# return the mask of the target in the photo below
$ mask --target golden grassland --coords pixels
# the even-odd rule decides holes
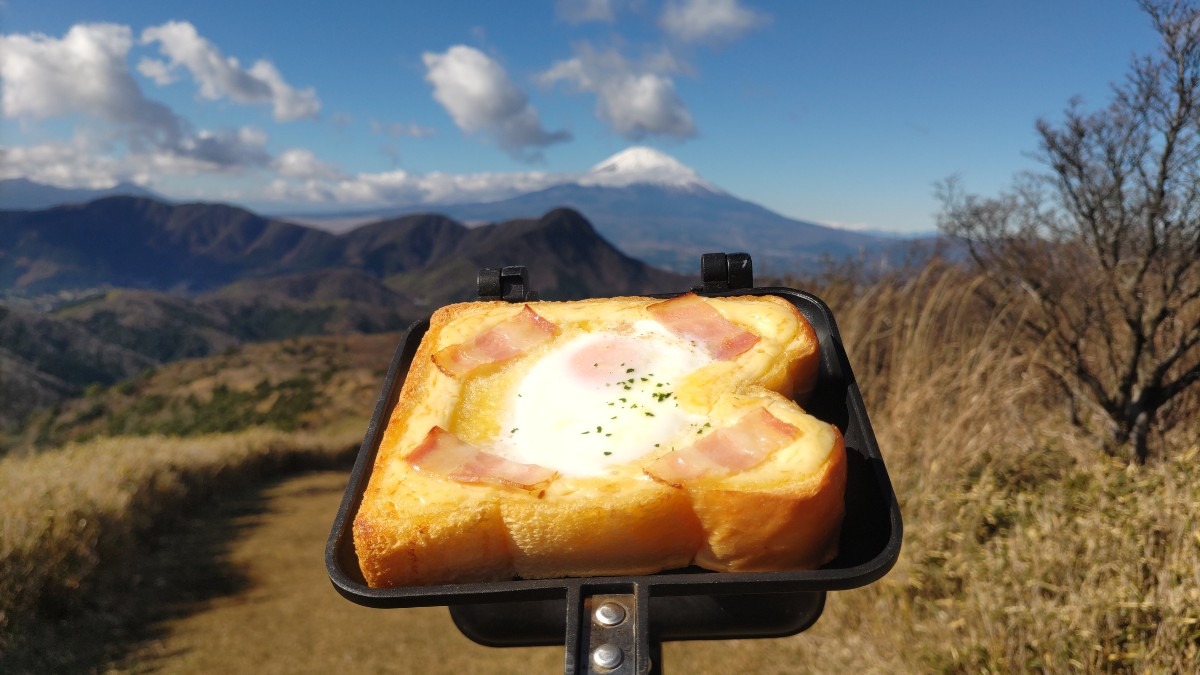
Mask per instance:
[[[1081,671],[1196,672],[1200,658],[1200,425],[1183,423],[1159,439],[1166,459],[1140,468],[1107,458],[1101,440],[1069,424],[1069,410],[1037,368],[1038,351],[977,302],[971,277],[935,266],[903,284],[882,283],[865,289],[831,287],[824,294],[837,315],[906,522],[904,548],[898,566],[881,582],[863,590],[834,594],[813,636],[823,635],[819,648],[792,655],[792,663],[822,663],[818,670],[833,672],[944,672]],[[784,672],[790,655],[776,652],[773,670]],[[1189,400],[1192,421],[1200,417],[1195,397]],[[713,650],[714,663],[736,664]]]
[[[1144,466],[1131,466],[1104,453],[1104,441],[1070,424],[1067,406],[1040,373],[1039,350],[976,300],[973,277],[934,264],[917,276],[868,284],[826,282],[812,289],[833,307],[905,517],[905,539],[900,561],[888,577],[866,588],[831,594],[822,620],[804,634],[780,640],[668,643],[663,650],[666,668],[687,672],[943,672],[1083,671],[1196,672],[1200,657],[1200,424],[1183,422],[1156,438],[1162,457]],[[141,438],[99,439],[29,456],[0,458],[0,649],[29,642],[62,617],[83,609],[181,511],[234,484],[251,485],[288,467],[345,457],[358,438],[319,438],[311,434],[252,431],[197,439]],[[461,639],[444,619],[443,630],[419,632],[435,654],[453,652]],[[1200,405],[1193,395],[1182,419],[1200,420]],[[424,672],[448,672],[432,662],[421,665]],[[537,663],[560,663],[538,651]]]
[[[235,434],[182,439],[157,436],[100,439],[35,455],[0,457],[0,654],[52,629],[60,619],[111,602],[128,581],[129,564],[145,551],[153,537],[179,523],[179,515],[219,494],[226,494],[291,469],[343,465],[357,448],[360,435],[322,436],[253,430]]]

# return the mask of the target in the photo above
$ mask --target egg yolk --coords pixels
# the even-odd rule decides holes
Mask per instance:
[[[598,475],[677,442],[689,428],[703,426],[705,418],[680,408],[675,390],[686,376],[711,361],[707,354],[652,322],[641,322],[628,333],[600,332],[575,336],[552,348],[531,367],[517,385],[494,451],[516,461],[541,465],[569,476]]]

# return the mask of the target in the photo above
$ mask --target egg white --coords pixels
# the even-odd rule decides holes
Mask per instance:
[[[711,356],[652,321],[640,321],[626,332],[608,330],[586,333],[566,339],[543,355],[518,382],[494,451],[512,460],[549,467],[566,476],[601,475],[615,466],[627,464],[679,439],[686,431],[702,427],[707,418],[687,411],[677,403],[677,388],[686,375],[711,362]]]

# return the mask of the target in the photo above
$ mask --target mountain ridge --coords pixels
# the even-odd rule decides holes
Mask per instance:
[[[39,210],[67,204],[82,203],[105,197],[118,195],[144,197],[161,201],[168,201],[165,197],[134,183],[123,181],[111,187],[95,189],[91,188],[66,188],[34,181],[24,178],[0,179],[0,210]]]
[[[365,208],[293,212],[289,214],[260,216],[268,221],[298,224],[338,235],[413,215],[439,214],[471,226],[539,216],[557,207],[572,207],[586,216],[598,232],[626,254],[656,266],[684,273],[691,273],[700,254],[716,251],[744,251],[753,255],[760,272],[777,275],[791,274],[838,259],[854,258],[868,265],[885,266],[904,257],[908,242],[928,240],[932,233],[908,236],[836,227],[785,216],[759,204],[739,198],[701,177],[698,172],[661,150],[635,145],[609,156],[585,171],[551,176],[552,185],[488,201],[455,200],[432,203],[396,204]],[[314,268],[329,261],[310,260]],[[208,270],[219,277],[222,270]]]
[[[17,432],[34,411],[80,395],[91,385],[110,386],[164,362],[211,356],[244,344],[310,335],[369,333],[401,330],[440,305],[474,298],[480,268],[526,264],[532,288],[545,300],[679,291],[691,288],[692,278],[647,266],[611,246],[576,210],[554,209],[541,216],[470,228],[442,215],[421,214],[383,221],[340,235],[266,218],[234,206],[198,204],[170,205],[143,198],[111,197],[93,202],[38,211],[0,211],[0,452],[5,434]],[[59,297],[42,312],[27,308],[40,296]]]

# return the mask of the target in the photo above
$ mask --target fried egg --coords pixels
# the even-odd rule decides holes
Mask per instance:
[[[702,349],[674,335],[655,321],[642,320],[626,331],[604,330],[570,336],[546,352],[518,381],[493,451],[512,460],[549,467],[566,476],[601,475],[614,466],[628,464],[679,439],[689,429],[703,427],[705,417],[688,412],[678,402],[678,388],[685,377],[712,361]]]

